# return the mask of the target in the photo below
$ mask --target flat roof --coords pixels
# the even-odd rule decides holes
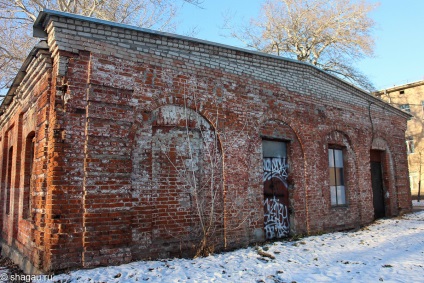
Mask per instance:
[[[421,80],[401,85],[394,86],[389,88],[387,88],[374,92],[373,94],[377,95],[381,95],[385,93],[390,92],[402,90],[415,87],[422,85],[424,85],[424,80]]]

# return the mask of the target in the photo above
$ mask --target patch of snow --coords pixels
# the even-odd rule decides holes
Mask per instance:
[[[412,203],[413,207],[422,207],[424,210],[424,198],[422,199],[418,202],[418,200],[413,200]]]
[[[355,232],[340,232],[308,237],[292,242],[285,241],[270,243],[258,248],[252,247],[235,251],[218,254],[204,258],[188,259],[171,259],[155,261],[142,261],[111,267],[105,267],[88,270],[80,270],[54,276],[53,281],[60,282],[215,282],[357,282],[423,282],[424,274],[424,211],[413,213],[396,218],[379,220],[374,223]]]

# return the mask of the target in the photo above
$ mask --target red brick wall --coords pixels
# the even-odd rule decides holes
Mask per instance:
[[[49,123],[48,117],[51,75],[50,70],[51,65],[49,53],[44,50],[39,50],[36,57],[28,67],[27,74],[16,91],[14,99],[0,118],[0,138],[2,142],[1,151],[2,160],[1,165],[1,223],[2,253],[11,257],[22,265],[33,266],[35,270],[43,268],[43,255],[45,251],[44,243],[47,187],[46,182],[46,165],[47,153],[46,149],[48,142],[46,135],[47,128]],[[35,133],[35,139],[33,169],[32,182],[31,188],[29,187],[27,159],[27,137],[31,132]],[[6,213],[5,191],[7,190],[7,160],[11,148],[13,148],[11,177],[9,213]],[[23,215],[25,203],[24,198],[29,198],[32,204],[32,208],[27,215]]]
[[[230,249],[263,240],[262,137],[288,141],[291,223],[292,234],[306,234],[359,227],[374,220],[370,168],[370,149],[384,151],[384,163],[387,216],[397,215],[411,210],[404,136],[407,116],[369,95],[308,65],[178,37],[169,37],[85,21],[53,17],[45,22],[53,65],[51,69],[44,69],[41,78],[21,105],[15,103],[0,117],[2,157],[12,145],[24,149],[26,136],[33,130],[36,134],[36,185],[32,194],[33,208],[30,220],[21,219],[19,206],[24,196],[24,152],[14,156],[13,179],[20,194],[12,197],[12,217],[5,214],[5,180],[7,173],[5,162],[1,163],[1,215],[3,246],[15,248],[40,270],[53,270],[114,264],[153,257],[164,257],[194,254],[202,234],[198,232],[200,219],[209,219],[214,231],[206,235],[216,249]],[[338,145],[345,151],[347,206],[331,207],[328,166],[328,145]],[[194,193],[193,187],[210,189],[201,191],[203,198]],[[201,216],[197,208],[202,199],[206,200]],[[206,154],[210,149],[216,149],[215,154]],[[16,243],[11,241],[18,234]]]

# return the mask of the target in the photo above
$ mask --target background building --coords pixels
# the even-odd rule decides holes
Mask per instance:
[[[423,132],[424,110],[424,81],[418,81],[412,83],[396,86],[376,92],[375,95],[387,102],[391,105],[395,106],[412,115],[407,124],[407,130],[405,134],[405,140],[407,148],[411,193],[413,198],[417,198],[419,187],[419,183],[422,178],[424,171],[423,165],[424,161],[424,147]],[[423,186],[421,183],[421,197],[423,194]]]

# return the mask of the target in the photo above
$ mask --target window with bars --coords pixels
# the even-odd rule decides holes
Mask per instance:
[[[346,205],[346,197],[345,186],[344,173],[343,150],[341,149],[329,148],[328,152],[329,160],[330,185],[331,197],[331,206],[337,206]]]

